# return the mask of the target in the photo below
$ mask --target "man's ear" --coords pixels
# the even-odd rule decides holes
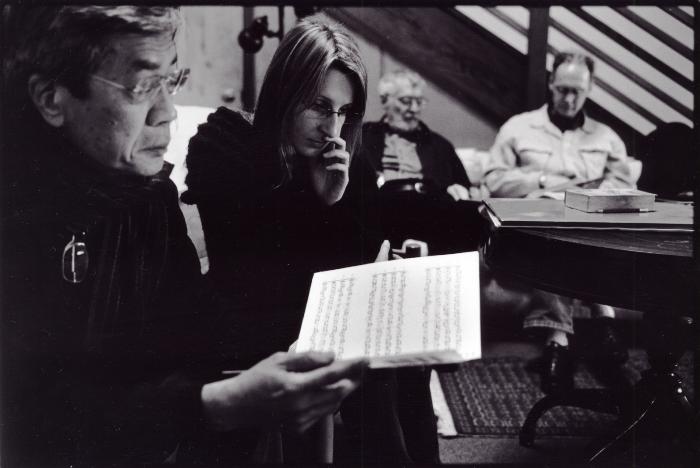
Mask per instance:
[[[34,74],[29,77],[27,85],[29,95],[33,103],[41,115],[48,124],[57,128],[63,126],[65,119],[65,115],[63,105],[68,92],[66,88],[58,84],[53,80],[46,79],[39,74]]]

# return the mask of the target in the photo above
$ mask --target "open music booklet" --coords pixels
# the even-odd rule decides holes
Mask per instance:
[[[414,258],[375,263],[316,273],[313,277],[296,351],[335,351],[337,359],[368,357],[372,368],[383,368],[457,363],[481,357],[480,328],[479,265],[478,251],[456,254]]]

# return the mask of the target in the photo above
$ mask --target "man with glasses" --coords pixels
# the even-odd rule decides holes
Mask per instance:
[[[465,170],[452,144],[446,139],[429,128],[420,118],[427,99],[423,95],[425,81],[415,73],[405,70],[400,70],[385,74],[379,81],[378,90],[384,114],[379,122],[367,122],[363,128],[363,143],[361,155],[374,170],[380,190],[383,216],[391,243],[400,243],[409,236],[428,242],[431,253],[444,253],[476,247],[476,235],[470,236],[471,226],[476,223],[473,219],[474,210],[454,203],[470,199],[469,189],[470,183]],[[444,227],[435,226],[434,222],[447,222]],[[466,228],[462,225],[464,219],[469,219]],[[463,210],[470,211],[469,215],[464,215]]]
[[[275,354],[245,370],[223,375],[222,370],[241,369],[239,337],[247,332],[230,320],[230,310],[220,310],[202,286],[197,257],[177,202],[176,186],[161,171],[175,111],[172,97],[187,80],[188,70],[179,66],[174,39],[181,21],[178,9],[167,7],[109,6],[14,7],[3,8],[3,25],[8,47],[4,50],[2,206],[2,461],[2,466],[137,465],[170,461],[228,463],[256,458],[274,460],[275,437],[260,437],[281,425],[290,432],[302,432],[335,409],[358,384],[363,362],[336,362],[328,353]]]
[[[493,197],[531,197],[558,191],[563,198],[563,190],[579,184],[594,183],[603,188],[634,187],[624,143],[611,128],[588,117],[582,109],[593,87],[594,61],[584,53],[567,51],[556,54],[549,80],[550,101],[539,109],[514,116],[501,127],[491,149],[491,162],[485,174],[485,182]],[[548,393],[556,392],[573,386],[574,360],[568,347],[568,335],[573,334],[572,311],[580,302],[537,290],[533,297],[533,309],[524,320],[524,328],[538,328],[545,331],[545,349],[540,366],[542,389]],[[598,320],[596,353],[602,361],[621,363],[627,359],[627,353],[615,336],[611,323],[615,311],[610,306],[591,304],[591,314],[602,319]]]
[[[550,101],[539,109],[514,116],[505,123],[498,133],[490,152],[492,160],[485,176],[485,182],[493,197],[523,197],[541,189],[560,190],[568,185],[601,179],[600,187],[631,187],[635,184],[631,176],[624,143],[611,128],[586,116],[583,108],[593,85],[594,63],[590,57],[578,52],[563,52],[556,55],[549,81]]]

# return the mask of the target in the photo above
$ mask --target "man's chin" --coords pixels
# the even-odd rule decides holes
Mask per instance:
[[[163,168],[164,164],[164,159],[159,157],[159,160],[150,161],[146,164],[139,164],[126,167],[123,168],[123,171],[139,176],[150,177],[155,175],[159,173]]]

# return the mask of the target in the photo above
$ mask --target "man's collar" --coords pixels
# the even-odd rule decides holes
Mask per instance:
[[[562,133],[558,127],[550,120],[548,109],[549,104],[545,104],[535,111],[535,119],[531,126],[538,128],[544,128],[556,134],[560,134]],[[583,118],[581,125],[577,127],[587,133],[593,133],[593,122],[582,109],[581,114]]]
[[[426,133],[428,130],[428,128],[421,119],[418,121],[418,125],[415,129],[411,130],[404,130],[394,127],[393,127],[388,124],[386,116],[381,117],[381,122],[385,127],[387,132],[395,133],[399,135],[417,135]]]

